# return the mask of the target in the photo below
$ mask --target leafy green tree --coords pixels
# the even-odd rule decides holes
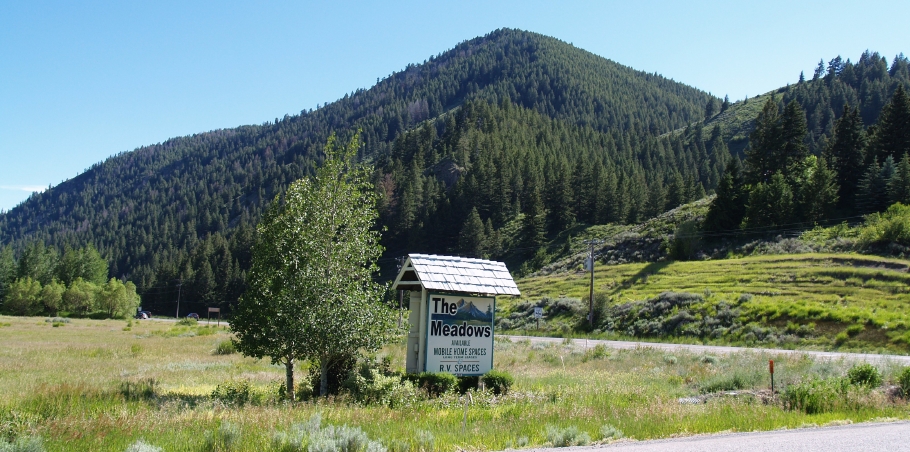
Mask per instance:
[[[258,226],[259,238],[253,249],[253,264],[249,274],[249,286],[234,311],[231,324],[238,350],[249,356],[271,358],[272,362],[284,364],[286,371],[286,392],[294,400],[294,362],[299,359],[308,359],[320,370],[319,395],[326,395],[329,387],[328,373],[335,363],[346,360],[362,351],[376,351],[397,334],[393,312],[380,302],[384,288],[371,280],[382,249],[378,244],[379,233],[373,229],[377,217],[375,192],[368,180],[369,171],[351,162],[359,148],[359,137],[355,136],[346,146],[338,146],[333,135],[324,147],[326,159],[315,175],[292,183],[282,198],[274,201]]]
[[[910,151],[910,99],[901,84],[898,87],[889,103],[883,108],[870,144],[872,155],[882,161],[888,156],[892,156],[895,160],[899,160]]]
[[[41,304],[46,314],[56,316],[61,308],[63,300],[63,295],[66,289],[64,285],[54,279],[53,281],[41,288],[40,296]]]
[[[66,290],[63,295],[63,306],[69,311],[84,316],[96,309],[96,301],[99,290],[98,286],[88,281],[83,280],[81,277],[77,277],[73,282]]]
[[[21,255],[18,261],[18,265],[17,278],[24,278],[29,277],[36,280],[42,284],[50,283],[54,277],[54,271],[58,257],[57,251],[53,248],[45,246],[44,242],[36,241],[26,246]]]
[[[858,169],[863,167],[865,159],[864,154],[867,140],[858,108],[852,108],[845,104],[842,115],[835,124],[834,135],[826,151],[826,156],[829,160],[830,165],[835,171],[839,188],[839,201],[842,207],[851,207],[855,199],[857,183],[856,173]]]
[[[56,266],[56,276],[63,284],[68,286],[77,278],[81,278],[94,284],[100,285],[105,283],[108,277],[109,268],[108,263],[91,244],[87,246],[79,249],[66,249]]]
[[[4,304],[4,310],[9,313],[14,315],[27,316],[36,315],[41,312],[41,291],[42,287],[40,282],[30,277],[16,279],[10,286]]]
[[[100,287],[97,296],[97,307],[108,315],[109,318],[119,318],[127,316],[135,311],[140,304],[140,299],[136,292],[135,286],[132,282],[123,283],[116,278],[112,278]]]

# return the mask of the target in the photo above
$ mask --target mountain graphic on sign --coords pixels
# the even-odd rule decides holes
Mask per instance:
[[[458,308],[455,316],[457,320],[479,320],[488,322],[492,320],[491,316],[477,308],[471,301],[467,302],[463,299],[456,303]]]

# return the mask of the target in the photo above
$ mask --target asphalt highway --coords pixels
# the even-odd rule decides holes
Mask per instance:
[[[726,354],[742,352],[747,352],[771,355],[808,355],[816,359],[825,360],[842,360],[881,364],[889,362],[910,365],[910,356],[861,353],[852,353],[775,349],[704,345],[677,344],[644,342],[599,340],[587,339],[573,339],[574,345],[579,347],[592,348],[601,343],[609,348],[620,349],[651,348],[670,352],[681,350],[693,353],[716,354]],[[562,344],[565,339],[545,337],[507,335],[506,337],[514,341],[528,340],[532,343],[553,343]]]
[[[887,423],[866,423],[832,427],[810,428],[758,432],[705,435],[650,441],[621,441],[606,445],[564,448],[552,448],[524,449],[521,451],[546,452],[576,452],[580,451],[627,452],[697,452],[705,451],[720,452],[803,452],[910,451],[910,422],[889,422]]]

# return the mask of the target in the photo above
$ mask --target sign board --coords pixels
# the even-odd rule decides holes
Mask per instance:
[[[430,372],[444,372],[462,376],[482,375],[493,369],[493,326],[495,307],[495,297],[474,297],[459,295],[436,294],[430,293],[427,299],[426,355],[424,370]]]
[[[220,308],[217,308],[209,307],[208,310],[209,313],[220,313]]]
[[[542,318],[543,314],[543,308],[541,307],[535,307],[534,310],[534,316],[537,320],[538,319]]]

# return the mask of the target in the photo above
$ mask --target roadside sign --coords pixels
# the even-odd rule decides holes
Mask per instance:
[[[541,307],[535,307],[534,310],[534,316],[537,320],[538,319],[542,318],[543,312],[543,308]]]

